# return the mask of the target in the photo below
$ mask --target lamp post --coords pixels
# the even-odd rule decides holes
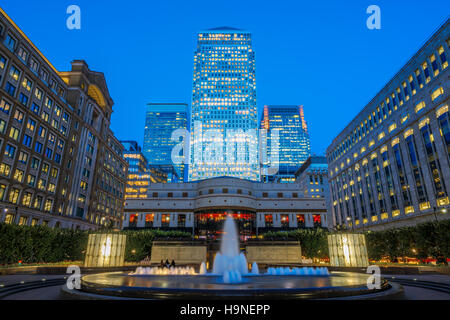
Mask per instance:
[[[347,219],[347,223],[350,223],[351,219],[352,221],[351,217],[347,216],[346,221]],[[352,222],[351,227],[352,232],[354,232],[354,229],[353,224]]]

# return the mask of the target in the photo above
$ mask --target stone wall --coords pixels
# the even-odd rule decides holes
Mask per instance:
[[[287,243],[279,244],[275,243],[269,244],[262,243],[258,244],[248,244],[246,247],[246,251],[247,259],[249,263],[257,262],[259,264],[279,265],[280,264],[298,264],[302,262],[301,252],[301,248],[299,242],[293,242],[291,243]]]
[[[173,259],[177,265],[190,264],[200,264],[206,261],[207,255],[207,245],[200,245],[184,244],[183,242],[171,243],[161,243],[155,242],[152,247],[151,258],[151,264],[159,264],[161,260],[166,261],[167,258],[170,263]]]

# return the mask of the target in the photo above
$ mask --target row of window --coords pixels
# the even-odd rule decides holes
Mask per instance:
[[[345,223],[347,218],[355,219],[355,224],[373,222],[399,216],[402,209],[405,214],[414,213],[414,203],[419,203],[419,210],[425,210],[431,208],[430,199],[431,194],[436,200],[436,206],[449,205],[446,183],[443,170],[448,170],[448,161],[450,161],[450,115],[446,104],[437,109],[436,115],[438,128],[432,128],[428,117],[419,121],[418,130],[410,128],[403,132],[403,141],[398,137],[392,139],[390,145],[381,146],[379,154],[375,152],[371,154],[370,158],[366,158],[352,168],[344,171],[331,181],[333,207],[336,220]],[[446,158],[440,158],[436,148],[435,136],[441,137],[443,144],[446,148]],[[424,157],[419,156],[419,143],[425,152]],[[428,183],[432,189],[428,187],[424,177],[431,177]],[[358,216],[352,217],[351,212],[355,212]],[[423,175],[426,169],[427,174]]]
[[[343,140],[331,153],[328,160],[329,163],[338,159],[348,151],[358,142],[381,123],[389,116],[413,96],[427,84],[431,81],[432,77],[437,77],[441,71],[448,67],[448,61],[446,53],[449,49],[450,45],[450,39],[447,39],[445,46],[441,46],[425,61],[417,68],[413,74],[409,75],[407,80],[403,81],[400,86],[389,95],[384,98],[379,105],[369,114],[368,118],[360,123],[353,131],[353,133]],[[436,98],[434,95],[440,92],[435,90],[436,93],[432,93],[432,101]],[[418,107],[421,108],[419,104],[416,108],[416,113]]]

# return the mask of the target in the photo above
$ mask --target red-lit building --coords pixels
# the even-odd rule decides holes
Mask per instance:
[[[181,230],[191,232],[200,238],[214,238],[220,235],[222,224],[227,215],[232,215],[238,225],[240,234],[244,238],[253,237],[268,231],[293,230],[299,228],[328,228],[325,200],[321,198],[305,197],[300,191],[299,183],[263,183],[228,177],[222,177],[193,182],[165,184],[161,183],[150,183],[147,199],[128,199],[125,204],[125,215],[123,227],[127,229],[145,229]]]

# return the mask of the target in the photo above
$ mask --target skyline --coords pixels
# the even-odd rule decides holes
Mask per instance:
[[[196,11],[199,6],[180,3],[171,8],[166,4],[144,4],[135,8],[126,8],[129,4],[119,7],[78,1],[82,14],[82,31],[71,31],[65,28],[67,2],[30,4],[29,14],[14,5],[14,1],[5,1],[2,7],[60,72],[69,69],[70,60],[85,59],[91,68],[104,71],[115,104],[112,119],[112,129],[120,140],[137,140],[142,146],[146,104],[150,102],[178,102],[191,104],[193,61],[197,33],[206,29],[225,25],[251,31],[256,54],[257,102],[260,115],[264,105],[277,104],[303,104],[310,130],[312,153],[323,154],[332,140],[376,94],[438,27],[445,20],[448,4],[437,0],[432,7],[417,1],[391,4],[385,1],[378,2],[382,13],[382,30],[368,30],[365,24],[367,17],[365,10],[371,3],[366,1],[342,7],[335,3],[309,4],[292,4],[290,12],[286,12],[288,1],[269,7],[262,5],[255,7],[248,2],[238,5],[233,1]],[[132,33],[138,33],[124,46],[110,47],[118,40]],[[49,29],[59,39],[55,45],[54,37],[47,37]],[[231,10],[234,14],[228,14],[232,8],[240,8],[242,13]],[[37,14],[43,17],[38,20],[29,17]],[[116,23],[127,19],[127,25]],[[333,47],[346,49],[333,51]],[[133,123],[129,127],[122,123]],[[306,34],[307,29],[315,31]],[[345,34],[345,40],[338,37]],[[159,47],[167,50],[153,50]],[[81,42],[87,45],[76,46]],[[345,112],[341,111],[345,103]]]

